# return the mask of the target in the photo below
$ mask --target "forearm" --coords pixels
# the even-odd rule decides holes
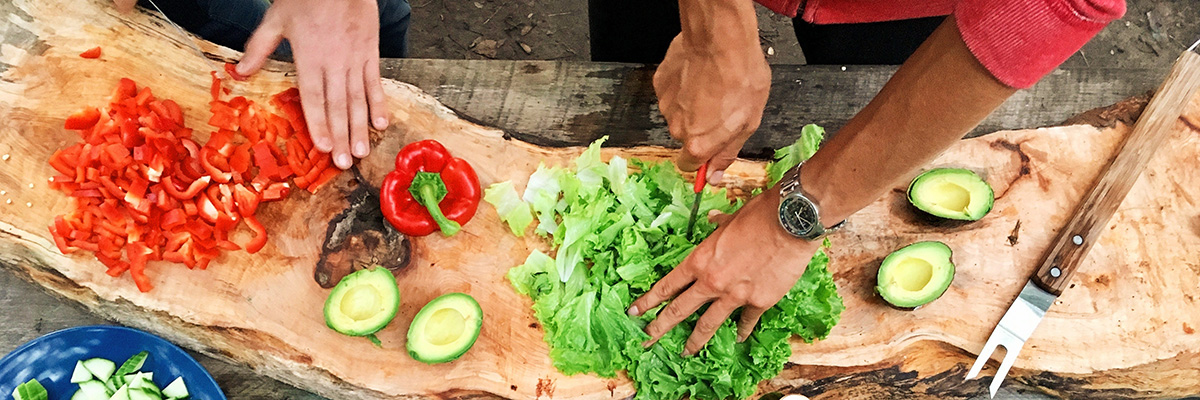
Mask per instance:
[[[721,51],[753,49],[758,52],[759,41],[754,4],[751,0],[679,0],[682,36],[695,47],[715,51]]]
[[[823,222],[828,225],[841,220],[874,201],[895,185],[896,181],[928,163],[977,125],[1016,90],[997,81],[974,57],[963,42],[951,16],[930,37],[900,68],[870,103],[856,115],[805,164],[801,178],[805,188],[821,206]]]

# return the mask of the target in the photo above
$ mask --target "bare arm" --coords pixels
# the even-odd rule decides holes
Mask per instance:
[[[974,58],[960,37],[953,18],[949,18],[890,79],[881,92],[804,166],[802,178],[806,190],[820,206],[827,227],[873,202],[899,179],[927,163],[970,130],[1016,91],[1000,83]],[[737,309],[742,310],[737,337],[743,341],[752,331],[762,313],[780,300],[800,277],[819,244],[792,238],[778,225],[777,210],[780,198],[775,191],[768,191],[748,202],[732,219],[720,218],[721,226],[673,270],[633,304],[629,313],[637,315],[667,300],[673,299],[645,329],[654,341],[706,303],[712,303],[694,329],[685,347],[685,354],[693,354],[707,343],[721,323]],[[685,153],[690,144],[685,136]]]
[[[1016,91],[995,79],[974,57],[964,43],[951,15],[901,67],[869,104],[849,121],[804,167],[801,177],[807,191],[815,196],[824,214],[825,223],[831,224],[866,206],[882,195],[898,180],[926,164],[972,129]]]

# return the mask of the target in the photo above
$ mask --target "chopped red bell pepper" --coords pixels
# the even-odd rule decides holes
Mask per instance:
[[[439,228],[445,236],[451,236],[473,217],[481,197],[481,189],[476,174],[466,161],[452,156],[439,142],[426,140],[407,144],[397,155],[395,164],[396,169],[386,176],[381,187],[381,208],[386,219],[400,232],[412,236],[423,236],[429,234]]]
[[[79,54],[80,57],[87,59],[95,59],[101,57],[101,47],[98,46],[87,50]]]
[[[66,120],[64,126],[65,129],[76,130],[84,130],[91,129],[100,119],[100,111],[94,107],[88,107],[80,111],[69,116]]]

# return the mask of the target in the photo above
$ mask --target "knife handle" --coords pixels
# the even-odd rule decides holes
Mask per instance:
[[[1200,87],[1200,55],[1185,51],[1176,62],[1167,78],[1152,99],[1111,162],[1100,176],[1092,189],[1080,203],[1068,223],[1061,229],[1043,257],[1041,263],[1032,279],[1041,288],[1055,295],[1060,295],[1111,218],[1159,146],[1171,132],[1181,115]]]
[[[700,166],[696,174],[693,186],[694,193],[701,193],[705,186],[707,178],[708,163],[706,162]]]

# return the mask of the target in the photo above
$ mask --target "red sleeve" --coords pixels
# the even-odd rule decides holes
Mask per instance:
[[[1125,11],[1125,0],[961,0],[955,9],[957,25],[967,46],[979,61],[1001,82],[1014,88],[1027,88],[1061,64],[1110,22],[1122,16]]]

